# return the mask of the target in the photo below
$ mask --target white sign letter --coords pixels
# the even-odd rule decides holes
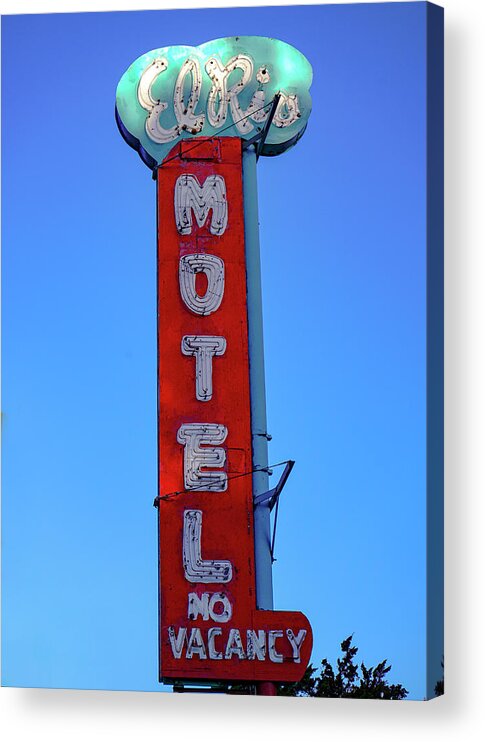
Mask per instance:
[[[264,630],[258,630],[257,632],[253,630],[247,630],[247,658],[253,660],[256,658],[259,660],[264,660],[265,658],[266,638]]]
[[[206,653],[205,648],[200,629],[198,628],[193,628],[191,632],[187,647],[186,656],[187,659],[191,659],[194,655],[194,654],[198,655],[200,659],[206,659]]]
[[[193,134],[199,133],[202,129],[204,124],[205,114],[194,115],[194,111],[198,103],[202,84],[200,64],[197,59],[188,59],[185,60],[181,67],[176,81],[174,95],[174,109],[176,118],[179,124],[179,132],[186,130]],[[185,78],[189,73],[191,76],[192,85],[188,104],[185,104],[184,97],[184,88]]]
[[[185,577],[189,582],[196,583],[226,583],[231,581],[232,577],[232,565],[230,561],[226,560],[202,560],[201,551],[202,511],[198,510],[185,510],[184,515],[183,542],[183,564]]]
[[[209,593],[203,593],[200,599],[197,593],[191,592],[188,596],[188,620],[196,620],[200,614],[205,622],[209,618]]]
[[[307,631],[303,629],[299,631],[296,637],[291,629],[287,629],[286,633],[293,650],[293,659],[295,663],[300,663],[301,660],[300,655],[300,650],[307,633]]]
[[[216,311],[221,304],[224,292],[224,262],[217,256],[206,254],[191,254],[180,257],[179,266],[179,284],[182,299],[189,310],[198,315],[206,316]],[[208,283],[206,293],[201,298],[196,291],[196,274],[201,272],[205,273]]]
[[[277,630],[269,631],[268,644],[268,649],[269,657],[272,662],[279,663],[283,663],[283,656],[276,651],[276,639],[283,636],[283,631]]]
[[[226,229],[228,220],[225,179],[217,174],[208,176],[202,187],[195,175],[188,174],[179,176],[175,184],[174,201],[175,216],[178,232],[183,235],[189,235],[192,230],[192,212],[194,213],[198,226],[203,227],[212,208],[212,216],[210,227],[210,234],[221,236]]]
[[[187,335],[182,338],[181,350],[183,354],[187,356],[195,356],[196,360],[196,398],[200,401],[208,401],[212,399],[213,388],[212,381],[212,360],[213,356],[222,356],[225,352],[227,344],[225,338],[220,336],[191,336]]]
[[[253,64],[251,56],[240,54],[231,58],[225,67],[216,57],[210,57],[205,66],[206,71],[212,82],[212,86],[209,95],[207,107],[208,119],[212,126],[219,128],[226,121],[228,104],[229,103],[234,124],[240,133],[250,132],[254,127],[246,117],[249,113],[241,108],[238,98],[251,79],[253,72]],[[228,79],[231,73],[237,69],[242,70],[242,77],[228,89]]]
[[[297,95],[288,95],[281,93],[275,114],[272,123],[279,128],[283,128],[289,126],[297,120],[301,115],[298,104],[298,99]]]
[[[168,62],[163,56],[156,59],[145,69],[140,78],[137,91],[138,101],[143,108],[149,112],[145,124],[145,129],[148,137],[153,141],[161,144],[169,142],[175,139],[179,133],[179,127],[176,125],[169,129],[163,128],[160,123],[160,115],[167,107],[167,103],[157,100],[152,94],[151,89],[153,84],[160,74],[164,72],[168,67]]]
[[[180,659],[182,652],[184,643],[186,639],[186,628],[179,628],[177,636],[176,637],[174,628],[171,625],[168,629],[168,633],[172,651],[173,655],[175,659]]]
[[[232,606],[227,596],[223,593],[215,593],[210,597],[209,608],[210,617],[214,622],[226,623],[232,618]],[[215,607],[218,603],[222,603],[222,611],[216,611]]]
[[[219,660],[223,659],[222,653],[217,651],[215,647],[214,641],[215,637],[222,634],[222,629],[217,627],[213,627],[208,630],[208,650],[210,659]]]
[[[209,447],[213,444],[224,443],[229,430],[223,425],[212,423],[188,423],[181,425],[177,433],[177,442],[184,445],[184,487],[189,490],[221,492],[227,490],[227,476],[226,472],[201,471],[201,467],[222,468],[226,460],[226,453],[223,447]]]
[[[232,655],[235,654],[237,655],[239,659],[245,659],[245,655],[240,634],[239,629],[230,629],[229,635],[226,646],[225,655],[225,659],[231,659]]]

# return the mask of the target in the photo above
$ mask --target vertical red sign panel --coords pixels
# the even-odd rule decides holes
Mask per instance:
[[[256,611],[254,552],[249,372],[242,174],[242,141],[237,138],[220,138],[178,143],[158,170],[158,276],[159,500],[160,598],[160,674],[162,679],[295,680],[301,678],[311,654],[311,627],[301,612]]]

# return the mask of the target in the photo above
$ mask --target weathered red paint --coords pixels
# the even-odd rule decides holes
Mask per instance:
[[[310,624],[300,612],[256,611],[252,487],[251,468],[250,403],[242,181],[242,141],[237,138],[199,140],[197,147],[183,142],[176,146],[158,170],[158,281],[159,496],[183,491],[183,447],[177,441],[177,431],[182,423],[219,423],[229,428],[226,441],[228,485],[227,492],[185,492],[159,500],[160,592],[160,674],[162,679],[185,678],[232,680],[298,680],[303,674],[310,656],[312,640]],[[286,657],[281,664],[266,660],[228,659],[174,658],[168,638],[168,626],[200,629],[204,637],[209,627],[220,627],[223,635],[216,639],[221,650],[230,628],[238,628],[244,640],[246,630],[307,630],[307,635],[302,647],[300,664],[293,662],[290,645],[285,635],[277,640],[278,652]],[[210,213],[205,225],[199,228],[194,218],[191,235],[181,236],[177,231],[174,210],[174,185],[180,174],[195,174],[201,184],[214,172],[224,177],[227,191],[228,225],[223,235],[215,236],[209,233]],[[180,295],[178,274],[179,258],[185,254],[205,252],[222,258],[225,265],[225,288],[221,307],[210,316],[197,316],[186,307]],[[233,579],[226,585],[191,584],[185,579],[182,558],[183,516],[185,509],[198,509],[203,512],[202,555],[204,559],[229,559],[233,566]],[[197,401],[195,391],[195,359],[181,354],[181,338],[185,335],[221,335],[228,341],[225,355],[213,359],[213,398],[206,402]],[[230,623],[223,624],[201,619],[189,620],[187,613],[188,593],[226,592],[234,607]],[[206,286],[197,287],[203,295]]]

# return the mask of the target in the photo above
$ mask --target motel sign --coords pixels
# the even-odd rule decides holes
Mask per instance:
[[[269,510],[277,495],[269,493],[261,326],[255,166],[259,155],[276,155],[296,143],[305,129],[311,107],[310,95],[311,67],[304,57],[287,43],[258,37],[236,37],[209,42],[199,47],[170,47],[149,52],[134,62],[121,79],[117,92],[117,120],[121,133],[152,170],[157,182],[158,244],[158,393],[159,494],[156,500],[159,522],[160,678],[163,682],[194,681],[296,682],[303,676],[311,654],[312,634],[308,620],[301,612],[273,610]]]

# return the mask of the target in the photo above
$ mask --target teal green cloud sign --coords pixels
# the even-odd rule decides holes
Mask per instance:
[[[212,40],[197,47],[177,46],[154,49],[135,60],[121,78],[116,91],[116,115],[119,128],[126,141],[139,152],[143,160],[151,167],[158,166],[180,139],[192,139],[198,136],[237,136],[247,140],[257,137],[264,128],[276,95],[280,97],[261,151],[262,155],[277,155],[295,144],[305,130],[311,110],[310,86],[312,79],[312,68],[307,59],[292,46],[279,40],[255,36],[243,36]]]

